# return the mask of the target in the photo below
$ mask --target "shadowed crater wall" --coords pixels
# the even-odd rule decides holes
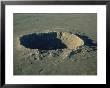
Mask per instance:
[[[74,34],[76,35],[83,39],[85,44],[85,45],[90,47],[93,46],[97,46],[97,43],[92,40],[92,39],[87,36],[78,34],[79,33]]]
[[[24,34],[21,38],[20,36],[20,44],[27,48],[33,49],[46,50],[51,50],[60,49],[67,48],[65,44],[62,43],[60,39],[57,38],[57,33],[55,32],[50,32],[48,33],[42,33],[36,34],[36,33],[25,35]]]

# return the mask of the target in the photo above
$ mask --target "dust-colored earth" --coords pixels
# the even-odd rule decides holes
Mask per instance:
[[[97,22],[97,16],[95,13],[85,14],[87,13],[79,14],[61,14],[55,13],[57,14],[14,14],[14,36],[13,40],[14,46],[14,75],[96,75],[97,73]]]

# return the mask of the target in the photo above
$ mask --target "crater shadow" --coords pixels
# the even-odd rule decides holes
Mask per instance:
[[[24,34],[21,38],[20,36],[20,44],[27,48],[34,49],[45,50],[49,50],[62,49],[67,48],[67,46],[61,42],[61,40],[57,38],[57,33],[55,32],[50,32],[48,33],[42,33],[36,34],[36,33],[25,35]]]
[[[93,47],[91,46],[97,46],[97,43],[96,43],[91,39],[87,36],[78,34],[76,32],[75,36],[76,35],[82,39],[84,40],[84,44],[87,46]]]

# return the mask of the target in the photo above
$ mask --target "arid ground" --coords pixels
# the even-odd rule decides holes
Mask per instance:
[[[95,13],[44,13],[18,13],[14,13],[13,18],[14,23],[13,24],[13,50],[14,50],[13,54],[14,56],[13,60],[14,68],[13,66],[14,71],[14,75],[97,75],[97,14]]]

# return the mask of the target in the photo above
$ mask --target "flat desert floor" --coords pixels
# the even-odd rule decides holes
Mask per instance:
[[[14,23],[13,24],[13,51],[14,49],[13,56],[13,63],[14,75],[97,75],[97,14],[95,13],[44,13],[14,13],[13,18]],[[40,34],[44,33],[44,35],[42,35],[44,38],[45,33],[46,33],[50,35],[51,33],[53,37],[54,32],[56,33],[63,32],[70,33],[76,35],[81,39],[84,41],[84,45],[81,46],[74,50],[70,50],[66,48],[62,49],[56,49],[58,48],[51,49],[47,49],[47,45],[49,44],[45,44],[45,42],[42,43],[45,45],[39,48],[43,48],[41,50],[36,48],[30,48],[37,45],[37,44],[35,40],[37,39],[34,39],[36,34]],[[51,42],[51,35],[50,38],[47,34],[48,38],[46,39],[50,41],[48,42]],[[54,40],[53,44],[55,45],[56,43]],[[38,41],[38,44],[40,44],[41,41]],[[30,45],[27,43],[29,43],[32,42],[30,47]],[[29,46],[29,47],[24,46],[26,45]]]

